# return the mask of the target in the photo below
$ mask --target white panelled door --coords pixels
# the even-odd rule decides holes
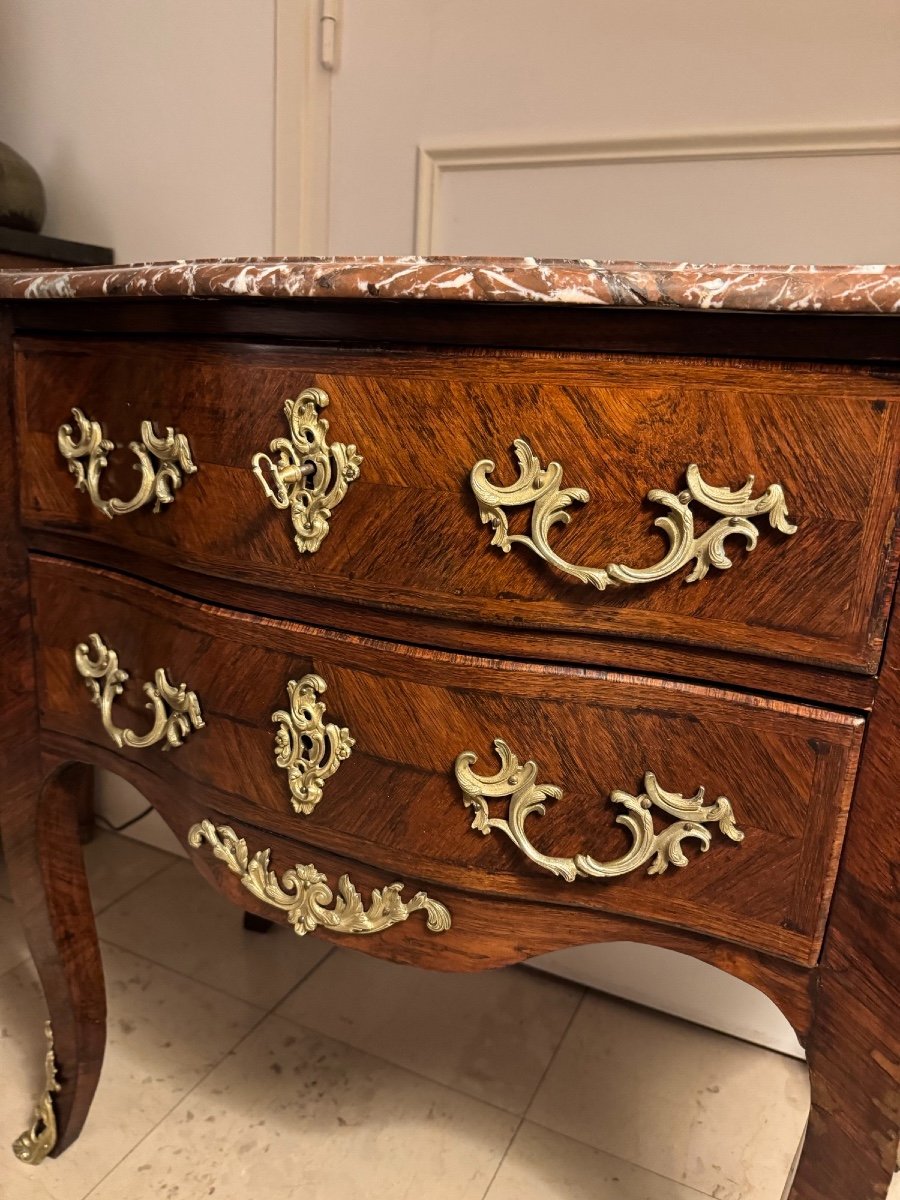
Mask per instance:
[[[895,0],[540,0],[308,0],[307,6],[281,0],[279,11],[279,190],[279,248],[290,253],[373,254],[469,254],[681,261],[879,263],[900,261],[900,8]],[[703,964],[644,947],[620,945],[561,952],[540,964],[591,985],[779,1049],[800,1054],[795,1037],[769,1000]],[[301,89],[289,79],[291,55],[312,64]],[[305,89],[305,107],[299,117],[291,105]]]
[[[895,0],[537,0],[342,0],[337,57],[332,72],[328,251],[334,253],[523,255],[707,262],[896,262],[900,257],[900,9]]]

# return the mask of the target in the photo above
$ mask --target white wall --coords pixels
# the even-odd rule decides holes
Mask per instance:
[[[48,195],[46,234],[112,246],[118,261],[272,253],[273,234],[275,0],[0,0],[0,137],[28,159],[42,176]]]
[[[275,73],[275,0],[0,0],[0,137],[28,159],[42,176],[48,197],[46,234],[113,247],[117,261],[271,254],[273,243]],[[144,810],[144,800],[122,780],[100,773],[97,812],[116,825]],[[131,835],[174,851],[181,847],[155,812],[128,831]]]

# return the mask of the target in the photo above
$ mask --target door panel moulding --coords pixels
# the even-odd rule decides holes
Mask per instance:
[[[567,140],[553,139],[503,143],[497,139],[460,143],[422,144],[418,147],[414,243],[414,254],[434,254],[435,237],[439,226],[442,185],[444,173],[453,172],[557,166],[782,158],[894,155],[900,153],[900,125],[858,127],[785,128],[779,129],[758,128],[735,131],[680,133],[640,137]]]

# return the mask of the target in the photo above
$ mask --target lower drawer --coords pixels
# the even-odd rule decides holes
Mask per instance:
[[[755,696],[626,674],[453,655],[249,616],[190,601],[114,574],[34,556],[32,574],[43,723],[46,729],[138,759],[176,796],[207,797],[210,808],[265,833],[291,839],[314,856],[314,848],[441,888],[630,915],[729,940],[804,964],[816,961],[830,898],[864,723],[852,715]]]

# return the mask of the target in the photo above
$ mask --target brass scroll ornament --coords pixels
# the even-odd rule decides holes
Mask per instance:
[[[696,463],[686,467],[687,489],[675,494],[659,489],[650,490],[646,498],[670,510],[655,521],[669,540],[669,549],[658,563],[641,569],[614,562],[601,567],[587,567],[570,563],[553,552],[547,537],[554,524],[567,524],[572,516],[566,510],[573,501],[586,502],[590,496],[583,488],[561,488],[562,466],[553,460],[544,469],[527,440],[519,438],[513,444],[519,468],[519,480],[507,487],[497,486],[487,479],[496,466],[491,459],[477,461],[470,473],[471,488],[477,500],[481,521],[494,529],[491,543],[508,553],[513,543],[521,543],[562,571],[602,591],[614,584],[644,584],[662,580],[695,560],[686,582],[701,580],[712,566],[724,571],[733,565],[725,550],[726,537],[742,535],[750,551],[756,547],[759,529],[747,518],[767,515],[771,527],[789,536],[798,528],[789,522],[783,488],[776,482],[757,498],[752,498],[753,475],[736,491],[706,484]],[[506,508],[532,505],[530,535],[510,534]],[[695,537],[692,501],[702,505],[722,517],[703,533]]]
[[[563,797],[562,788],[536,784],[537,766],[531,759],[522,765],[503,739],[493,741],[501,766],[494,776],[482,777],[471,770],[478,757],[473,751],[465,751],[456,758],[455,771],[466,807],[475,808],[472,828],[486,835],[496,828],[506,834],[532,862],[571,883],[580,877],[608,878],[627,874],[649,862],[648,875],[662,874],[671,865],[681,868],[689,864],[680,844],[687,838],[697,839],[703,852],[708,850],[712,836],[705,825],[716,823],[723,834],[736,843],[745,837],[736,827],[730,801],[720,796],[714,805],[703,806],[704,790],[701,786],[692,798],[662,790],[652,772],[644,774],[644,793],[636,796],[618,790],[611,793],[611,801],[629,810],[615,819],[631,833],[634,843],[627,853],[613,861],[601,862],[583,853],[571,858],[547,856],[535,848],[524,831],[524,822],[530,814],[544,815],[547,801]],[[651,810],[653,806],[679,820],[656,834]],[[490,817],[490,799],[509,798],[508,819]]]
[[[324,783],[349,756],[355,743],[347,728],[324,722],[325,707],[319,697],[327,688],[325,681],[319,675],[309,674],[298,680],[290,680],[287,685],[289,709],[274,712],[271,719],[279,724],[275,745],[275,765],[288,771],[288,784],[294,811],[309,815],[322,798]]]
[[[63,424],[58,431],[58,446],[76,480],[76,488],[87,492],[94,506],[108,517],[133,513],[152,500],[154,514],[173,500],[175,491],[183,485],[182,472],[186,475],[197,472],[187,438],[168,426],[163,436],[158,435],[149,420],[141,423],[141,442],[130,442],[130,448],[137,458],[135,468],[140,472],[140,484],[134,497],[129,502],[114,498],[104,501],[99,492],[101,471],[108,465],[108,456],[115,444],[104,437],[101,424],[89,419],[79,408],[73,408],[72,413],[78,434],[76,438],[69,424]]]
[[[45,1024],[45,1034],[48,1045],[45,1057],[45,1088],[35,1106],[33,1122],[29,1129],[19,1136],[13,1144],[13,1152],[18,1159],[31,1165],[39,1165],[55,1147],[57,1139],[57,1127],[53,1099],[53,1094],[61,1091],[56,1075],[56,1067],[51,1024],[48,1020]]]
[[[75,662],[77,670],[85,679],[93,701],[100,709],[104,728],[117,747],[147,748],[165,739],[164,750],[179,746],[192,730],[204,728],[198,697],[183,684],[172,685],[164,669],[155,671],[155,683],[144,683],[143,689],[148,698],[147,707],[154,716],[153,725],[147,734],[140,736],[129,729],[117,727],[112,715],[112,707],[115,700],[123,691],[129,673],[119,668],[117,654],[105,644],[98,633],[89,635],[89,644],[81,643],[75,649]]]
[[[216,826],[208,819],[190,827],[187,838],[190,847],[198,848],[205,841],[212,847],[215,857],[225,863],[230,871],[239,876],[241,884],[257,899],[284,912],[298,936],[303,936],[319,927],[345,934],[373,934],[405,921],[415,912],[421,910],[425,911],[427,928],[433,932],[444,932],[451,927],[450,913],[444,905],[419,891],[406,903],[399,896],[405,884],[396,881],[383,889],[373,889],[370,907],[366,909],[356,888],[345,874],[339,878],[337,899],[322,874],[314,865],[296,865],[284,873],[280,881],[269,867],[269,849],[261,850],[250,857],[246,842],[227,826]]]
[[[276,462],[267,453],[259,452],[252,457],[253,471],[270,502],[278,509],[290,509],[296,544],[301,553],[316,552],[329,532],[329,522],[333,511],[345,496],[351,482],[359,477],[362,460],[354,444],[327,443],[328,421],[318,414],[329,404],[329,396],[319,388],[305,389],[296,399],[288,399],[284,406],[290,433],[290,438],[276,438],[270,443],[269,452],[279,455]],[[265,474],[271,475],[271,485]]]

